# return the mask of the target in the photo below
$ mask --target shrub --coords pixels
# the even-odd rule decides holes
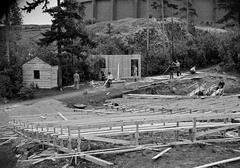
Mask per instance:
[[[99,74],[101,70],[101,68],[104,68],[105,66],[105,62],[104,58],[103,58],[99,56],[90,56],[86,61],[86,63],[88,67],[89,78],[92,79],[99,80]]]
[[[14,86],[11,81],[9,76],[5,75],[1,74],[3,75],[0,75],[0,96],[3,97],[10,98],[14,97],[15,93],[13,92]]]
[[[34,98],[34,90],[30,88],[24,87],[22,87],[18,93],[20,99],[27,100],[25,99],[30,99]]]

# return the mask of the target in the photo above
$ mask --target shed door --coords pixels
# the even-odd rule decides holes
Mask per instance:
[[[139,69],[138,64],[139,66],[139,60],[137,59],[131,59],[131,76],[135,75],[134,74],[134,66],[138,67],[137,68],[137,76],[139,76]]]

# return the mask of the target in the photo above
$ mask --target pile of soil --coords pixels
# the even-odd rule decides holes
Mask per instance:
[[[232,76],[226,75],[213,74],[211,73],[207,73],[202,75],[200,74],[199,76],[199,74],[188,76],[192,78],[190,79],[186,78],[188,79],[174,80],[165,82],[157,84],[157,85],[135,91],[132,93],[139,94],[150,94],[171,95],[186,95],[198,88],[198,83],[201,85],[205,84],[206,89],[213,85],[217,85],[220,80],[221,77],[223,77],[225,83],[225,87],[224,91],[225,95],[234,94],[240,93],[240,80],[237,78]],[[198,78],[200,79],[196,80],[194,80]]]

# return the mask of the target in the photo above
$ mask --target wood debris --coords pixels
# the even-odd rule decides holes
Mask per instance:
[[[155,160],[162,156],[162,155],[172,149],[173,148],[168,148],[158,154],[151,159],[154,160]]]

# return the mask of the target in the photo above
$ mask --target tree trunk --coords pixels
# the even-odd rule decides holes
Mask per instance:
[[[8,11],[5,16],[6,16],[5,21],[5,26],[7,27],[5,27],[6,45],[5,44],[6,48],[6,57],[8,65],[6,66],[7,68],[10,63],[9,45],[9,34],[10,36],[9,30],[10,32],[9,25],[9,11]]]
[[[57,41],[58,58],[58,87],[61,92],[62,90],[62,63],[61,48],[61,43],[60,45],[59,41]],[[60,0],[57,0],[57,4],[59,8],[60,6]],[[61,29],[60,25],[58,28],[58,33],[60,33]]]

